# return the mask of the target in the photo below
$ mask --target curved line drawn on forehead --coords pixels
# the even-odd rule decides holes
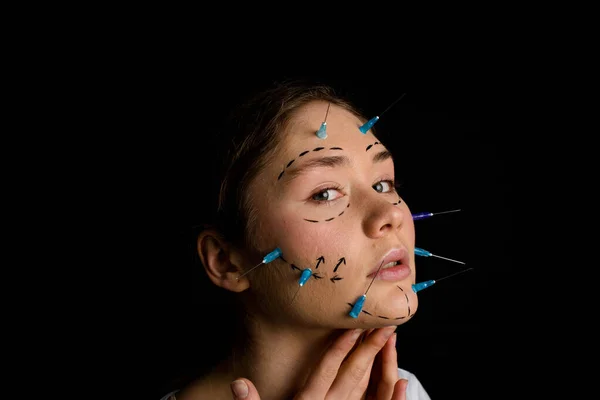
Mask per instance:
[[[373,162],[376,163],[384,161],[388,159],[393,159],[393,157],[390,151],[384,148],[385,149],[378,153],[373,157]],[[368,145],[365,150],[367,152],[377,145],[383,145],[381,142],[377,141],[372,144]]]
[[[311,152],[318,152],[326,149],[323,147],[317,147],[313,149],[301,152],[297,157],[289,161],[281,172],[278,176],[277,180],[279,181],[287,170],[297,159],[302,157]],[[319,159],[311,160],[310,164],[306,165],[306,166],[299,169],[294,170],[292,178],[296,175],[299,175],[304,169],[308,168],[312,168],[319,165],[328,165],[332,163],[326,161],[330,158],[326,158],[324,159]],[[326,150],[343,150],[342,148],[338,147],[331,147]],[[330,157],[333,158],[340,158],[338,157]]]
[[[375,143],[371,144],[366,147],[366,151],[369,151],[372,147],[376,145],[381,144],[380,142],[376,141]]]
[[[333,167],[343,165],[347,165],[349,162],[349,158],[345,156],[329,156],[310,160],[300,167],[292,169],[288,174],[290,176],[289,180],[291,180],[310,169],[320,167]],[[389,159],[393,159],[392,153],[385,149],[374,155],[372,159],[373,163],[379,163]],[[311,152],[311,150],[307,150],[300,153],[297,158],[290,160],[278,176],[277,180],[280,181],[284,174],[294,163],[297,159],[302,157]],[[382,143],[376,142],[373,144],[368,146],[365,151],[369,151],[374,146]],[[318,147],[312,150],[312,152],[316,152],[324,150],[324,147]],[[327,150],[343,150],[341,147],[332,147]]]

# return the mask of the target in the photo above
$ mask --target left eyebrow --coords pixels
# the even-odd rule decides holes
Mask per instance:
[[[350,164],[350,160],[345,156],[331,156],[313,159],[312,159],[305,162],[300,166],[285,173],[289,176],[288,180],[292,180],[300,175],[307,172],[309,170],[317,168],[332,168],[342,166],[346,166]]]
[[[301,166],[287,170],[295,160],[290,161],[285,169],[278,175],[278,180],[286,173],[287,177],[286,181],[288,182],[311,170],[321,168],[331,168],[347,166],[350,164],[350,159],[344,155],[339,156],[331,156],[318,158],[309,160],[301,164]],[[380,163],[386,160],[393,158],[391,153],[387,150],[382,150],[374,155],[372,159],[373,163]],[[308,153],[306,152],[300,155]]]
[[[388,150],[384,150],[374,155],[372,160],[373,160],[374,163],[380,163],[388,159],[392,159],[393,158],[391,152],[388,151]]]

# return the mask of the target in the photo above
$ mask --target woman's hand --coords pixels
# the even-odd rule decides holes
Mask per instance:
[[[366,400],[387,399],[395,399],[394,394],[397,385],[401,385],[400,391],[404,396],[398,398],[405,399],[404,394],[408,383],[405,379],[399,380],[398,373],[398,367],[396,345],[396,332],[388,340],[380,352],[376,355],[371,372],[368,386]]]
[[[405,392],[408,381],[398,377],[395,343],[395,326],[375,330],[363,338],[362,342],[357,342],[363,330],[349,330],[336,339],[324,355],[314,371],[309,377],[305,385],[295,396],[294,400],[360,400],[366,393],[368,399],[385,400],[405,400]],[[247,397],[236,396],[235,391],[233,399],[260,400],[258,392],[252,382],[244,378],[238,378],[232,385],[232,392],[236,384],[247,386]],[[371,370],[375,367],[372,375]]]

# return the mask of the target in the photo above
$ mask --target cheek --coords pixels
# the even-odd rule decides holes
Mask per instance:
[[[400,206],[403,213],[403,223],[402,227],[403,235],[409,241],[408,245],[409,244],[414,247],[415,239],[415,226],[411,211],[409,207],[403,202]]]
[[[315,223],[305,221],[295,217],[281,218],[278,228],[283,234],[278,237],[280,245],[298,257],[312,257],[316,255],[320,255],[343,254],[350,240],[349,232],[339,228],[339,223],[329,223],[325,222]]]

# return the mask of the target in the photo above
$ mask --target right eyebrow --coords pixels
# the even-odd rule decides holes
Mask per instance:
[[[302,162],[298,167],[290,169],[285,172],[286,177],[286,181],[290,181],[307,172],[319,168],[332,168],[348,166],[350,162],[349,158],[345,156],[328,156],[324,157],[316,158]]]

